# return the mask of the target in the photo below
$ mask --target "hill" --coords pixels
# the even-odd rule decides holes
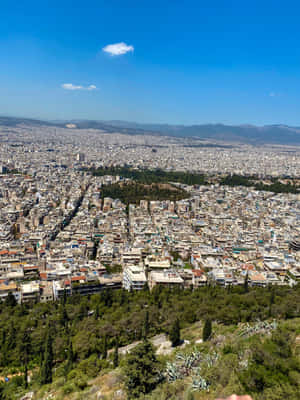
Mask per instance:
[[[108,124],[117,127],[125,127],[128,129],[143,129],[144,131],[155,132],[169,136],[182,137],[192,137],[202,139],[207,139],[256,144],[262,144],[266,143],[277,144],[300,144],[300,128],[283,125],[267,125],[262,127],[251,125],[241,125],[237,126],[220,124],[215,124],[193,125],[189,126],[179,125],[157,124],[141,124],[118,121],[109,121]]]
[[[181,125],[155,124],[145,124],[123,121],[77,120],[55,121],[45,121],[33,119],[1,116],[0,119],[0,126],[15,127],[19,125],[38,126],[50,126],[63,128],[82,129],[91,129],[100,130],[107,133],[113,133],[117,132],[132,135],[161,135],[182,138],[192,138],[202,140],[208,140],[239,143],[245,143],[255,145],[271,144],[286,145],[300,145],[300,127],[295,127],[284,125],[267,125],[263,126],[245,125],[206,124],[189,126]]]
[[[84,386],[80,387],[81,370],[70,372],[70,379],[67,384],[62,377],[57,377],[45,393],[45,388],[35,393],[34,399],[60,399],[64,400],[75,399],[96,400],[94,399],[111,400],[115,399],[124,400],[135,398],[142,400],[215,400],[220,396],[225,399],[233,393],[244,394],[249,393],[254,400],[280,400],[284,398],[294,400],[298,399],[299,377],[299,333],[300,319],[295,320],[248,323],[227,326],[217,323],[212,324],[213,333],[208,341],[202,342],[203,323],[197,322],[181,331],[182,343],[179,347],[173,348],[168,338],[163,335],[158,335],[150,340],[157,361],[152,360],[154,369],[156,362],[163,376],[150,394],[134,397],[127,396],[126,389],[128,361],[129,357],[134,358],[143,346],[143,341],[136,342],[126,348],[119,348],[119,367],[112,367],[112,352],[109,355],[111,365],[94,378],[87,379]]]
[[[34,400],[90,399],[123,400],[132,398],[128,381],[128,357],[123,353],[130,348],[131,354],[142,351],[143,338],[147,337],[155,347],[152,352],[150,372],[160,370],[155,381],[150,376],[145,389],[140,385],[144,375],[137,375],[133,390],[144,400],[186,400],[188,392],[193,388],[194,400],[214,399],[235,392],[252,394],[254,399],[277,400],[284,398],[297,399],[300,379],[299,344],[300,327],[299,320],[299,286],[263,289],[205,287],[192,291],[157,287],[151,292],[146,289],[139,292],[107,291],[88,297],[76,295],[62,298],[60,302],[17,305],[11,297],[1,304],[0,311],[3,323],[0,328],[0,382],[0,399],[19,400],[30,390]],[[179,319],[182,338],[186,342],[174,350],[167,341]],[[212,331],[203,344],[203,323],[209,317],[212,322]],[[11,376],[9,382],[3,382],[3,378]],[[132,360],[141,363],[142,357]],[[119,356],[116,363],[116,348]],[[140,374],[140,369],[132,370]],[[178,349],[181,354],[177,357]]]

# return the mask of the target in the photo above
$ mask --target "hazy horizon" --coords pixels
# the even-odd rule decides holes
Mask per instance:
[[[278,126],[285,126],[297,128],[300,126],[300,122],[297,124],[283,123],[279,122],[275,123],[267,123],[257,124],[249,122],[232,123],[228,122],[218,121],[209,121],[197,122],[185,123],[181,122],[175,123],[171,123],[167,121],[153,121],[125,120],[117,118],[108,119],[94,118],[47,118],[31,115],[21,115],[5,113],[0,113],[0,118],[9,118],[24,119],[41,121],[50,122],[48,123],[55,122],[84,121],[93,121],[106,123],[113,122],[126,123],[142,125],[159,125],[182,126],[193,126],[200,125],[198,126],[207,125],[223,125],[227,126],[248,127],[253,127]]]

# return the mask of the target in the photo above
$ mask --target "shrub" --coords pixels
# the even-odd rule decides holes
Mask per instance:
[[[76,392],[76,387],[74,383],[72,382],[71,382],[67,383],[67,384],[63,386],[62,391],[64,395],[67,395],[74,392],[75,390]]]

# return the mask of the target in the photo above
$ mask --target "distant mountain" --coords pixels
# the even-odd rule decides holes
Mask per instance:
[[[129,134],[133,135],[140,134],[150,134],[158,135],[159,133],[155,131],[146,131],[142,128],[130,128],[126,127],[126,123],[124,121],[124,126],[114,126],[104,121],[82,120],[76,120],[54,121],[48,121],[18,117],[14,117],[0,116],[0,126],[12,127],[16,127],[21,125],[26,126],[31,126],[40,127],[44,126],[51,127],[56,127],[78,129],[94,129],[101,130],[107,133],[111,133],[118,132],[125,134]]]
[[[75,123],[79,129],[85,128],[86,129],[91,128],[104,130],[108,132],[114,132],[118,131],[122,133],[133,134],[154,134],[188,138],[191,137],[199,139],[203,139],[254,144],[295,144],[300,145],[300,127],[291,127],[284,125],[268,125],[260,127],[249,125],[229,126],[231,125],[217,124],[191,125],[192,126],[179,125],[157,124],[144,124],[132,122],[114,120],[110,121],[87,121],[70,121]]]
[[[4,126],[15,127],[19,125],[44,126],[56,126],[51,122],[44,121],[33,119],[24,118],[18,117],[14,117],[0,116],[0,126]]]
[[[133,135],[144,134],[148,134],[159,135],[162,134],[158,131],[153,131],[147,127],[144,129],[142,125],[135,127],[134,123],[126,122],[118,124],[113,124],[109,121],[105,121],[83,120],[72,120],[67,123],[75,124],[77,129],[97,129],[102,130],[108,133],[120,132],[120,133]]]
[[[300,127],[293,127],[285,125],[268,125],[260,127],[252,125],[241,125],[235,126],[220,124],[214,124],[192,125],[188,126],[182,125],[154,124],[146,124],[131,122],[114,120],[110,121],[84,120],[52,121],[44,121],[32,119],[9,117],[0,117],[0,126],[9,126],[14,127],[19,125],[65,127],[75,129],[98,129],[108,133],[118,132],[133,135],[142,134],[162,135],[187,138],[192,137],[201,140],[208,140],[245,143],[262,145],[263,144],[300,145]]]
[[[193,125],[189,126],[181,125],[155,124],[142,124],[118,121],[107,121],[106,123],[112,126],[119,127],[126,126],[127,129],[142,129],[145,131],[159,132],[161,134],[179,137],[192,137],[200,139],[220,140],[224,141],[257,144],[263,144],[267,143],[274,144],[300,144],[300,128],[283,125],[268,125],[260,127],[251,125],[245,125],[233,126],[221,124],[215,124]]]

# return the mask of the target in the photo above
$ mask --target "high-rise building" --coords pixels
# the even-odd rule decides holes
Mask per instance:
[[[77,152],[76,159],[76,160],[80,162],[84,162],[85,160],[85,154],[80,152],[78,154]]]

